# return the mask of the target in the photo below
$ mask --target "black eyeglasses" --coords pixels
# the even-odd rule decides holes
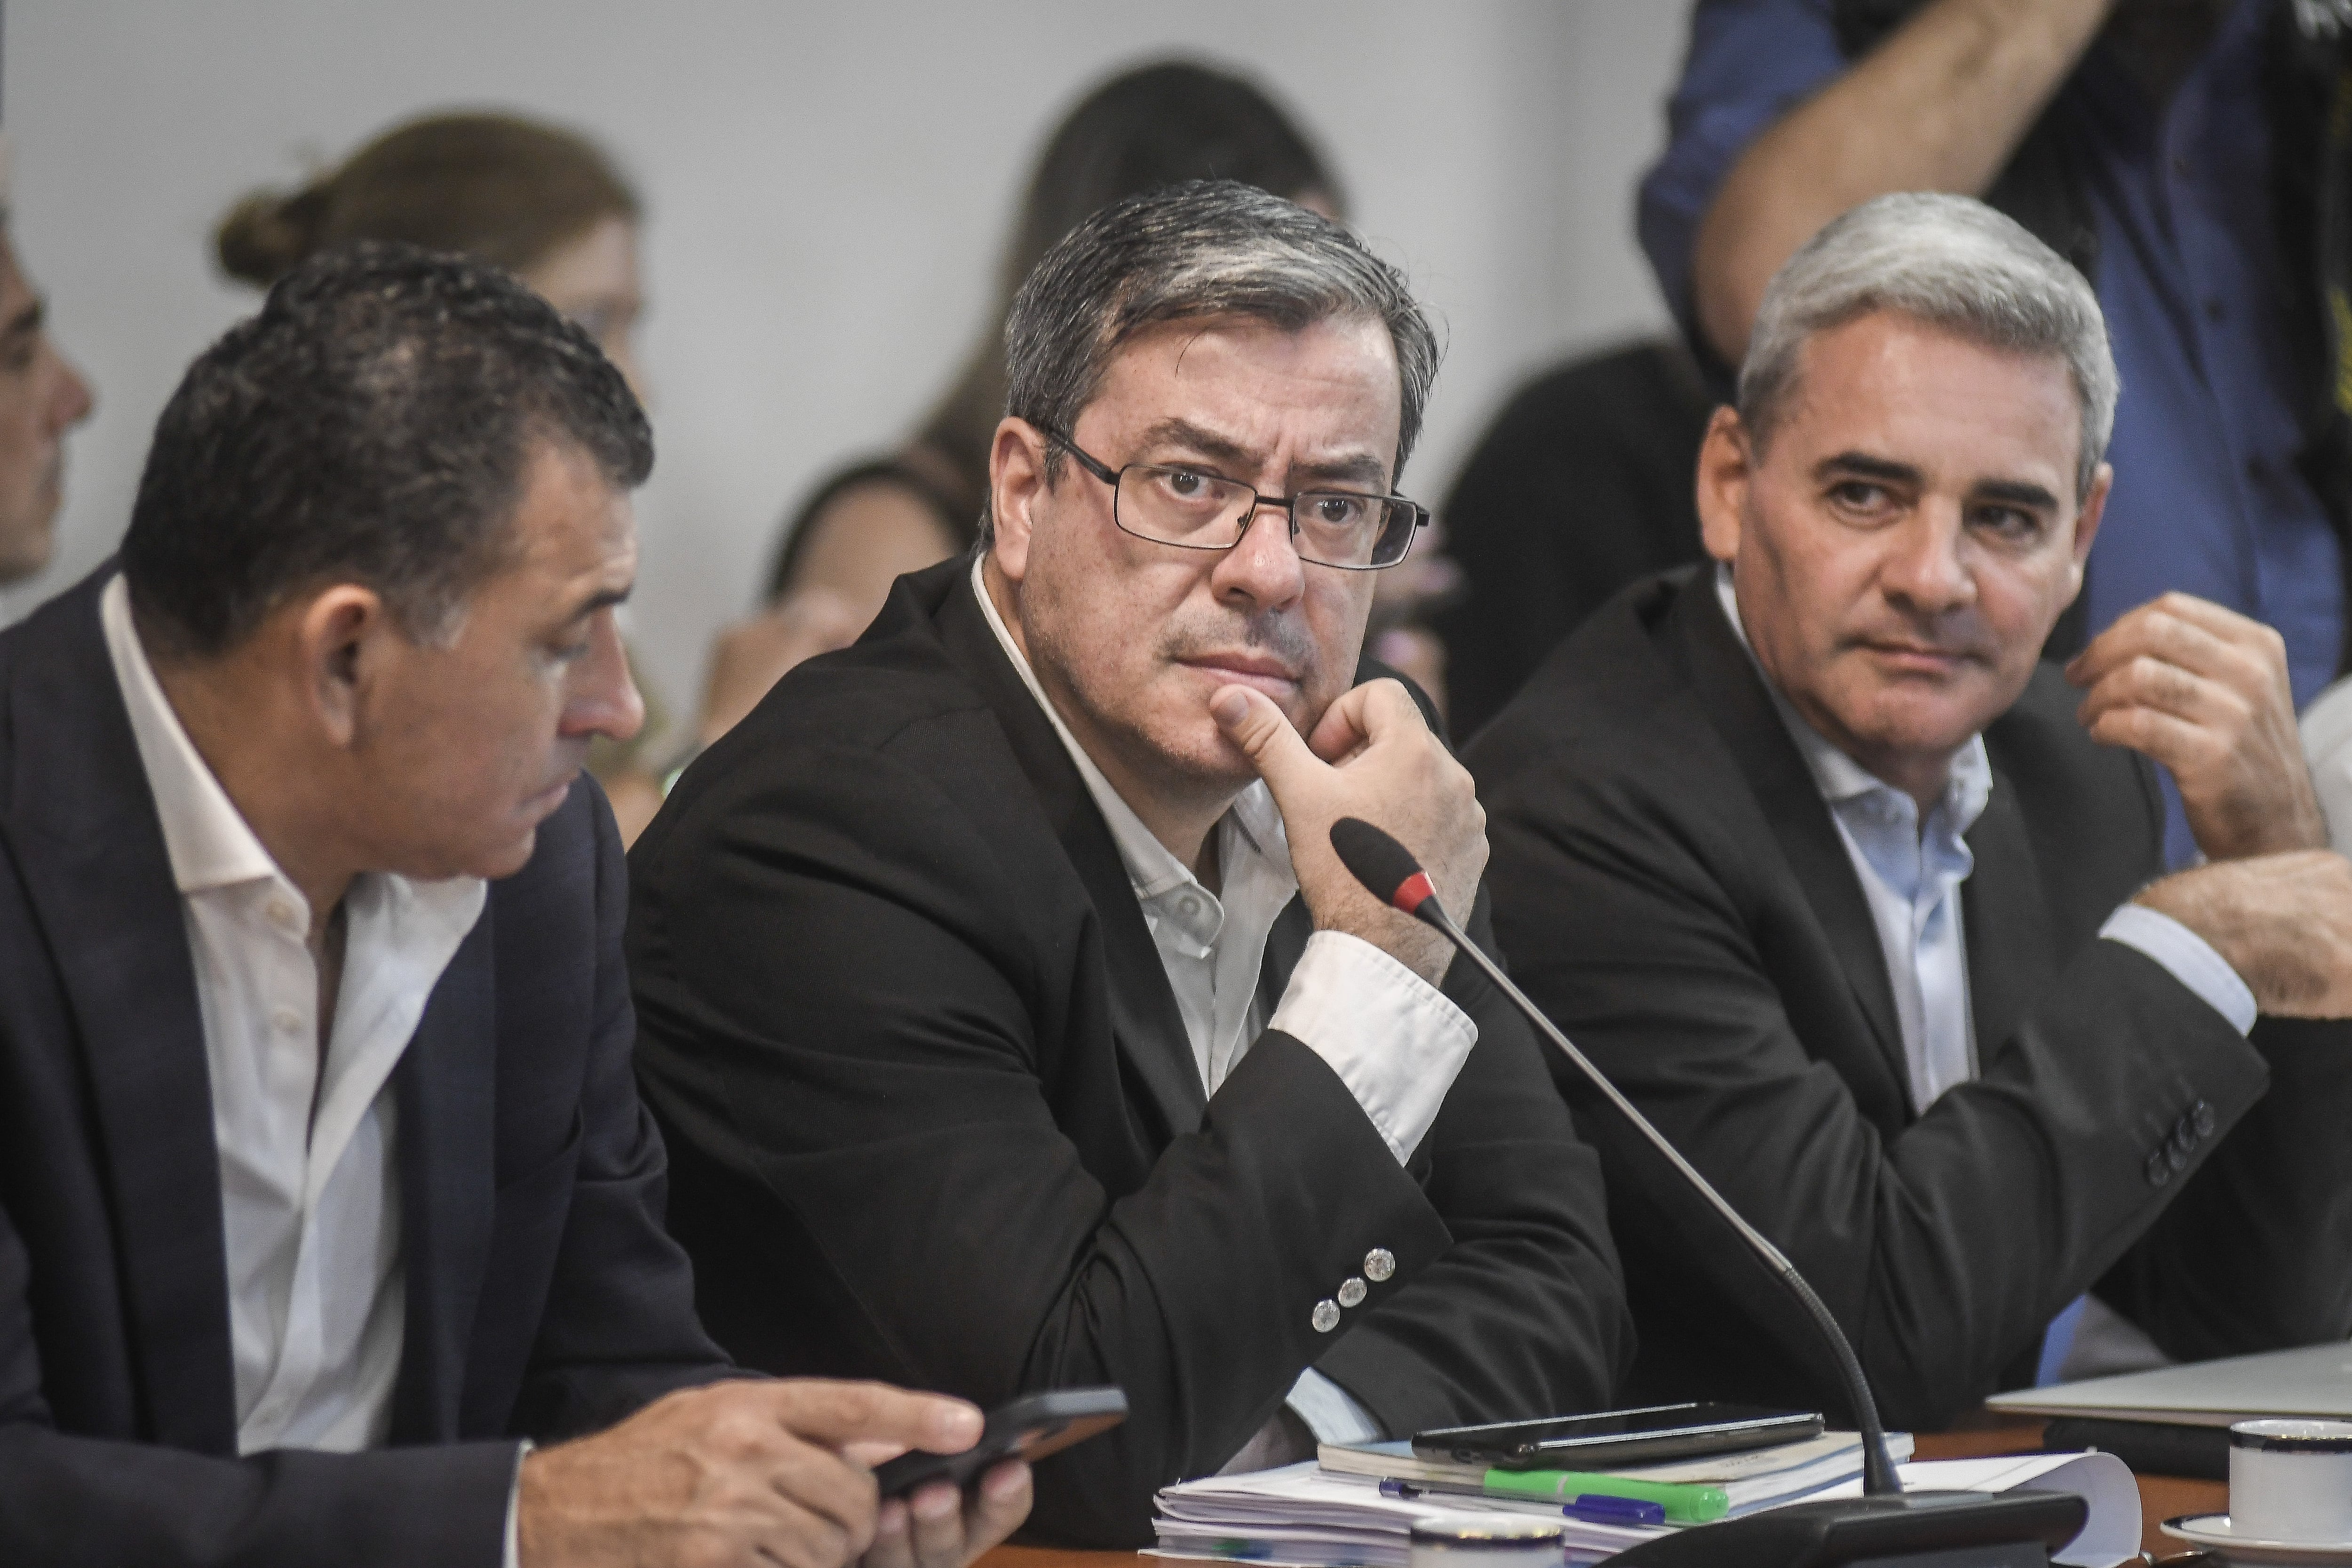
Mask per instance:
[[[1189,466],[1131,464],[1117,471],[1055,431],[1044,430],[1048,440],[1066,450],[1094,477],[1114,488],[1114,521],[1122,531],[1149,541],[1184,549],[1226,552],[1242,542],[1259,509],[1271,506],[1286,513],[1292,542],[1301,560],[1348,571],[1379,570],[1402,563],[1430,515],[1427,509],[1405,498],[1333,489],[1309,489],[1289,497],[1265,496],[1251,487]]]

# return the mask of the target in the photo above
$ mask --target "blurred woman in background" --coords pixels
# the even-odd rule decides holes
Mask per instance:
[[[700,728],[706,744],[741,719],[789,666],[827,646],[845,646],[873,619],[896,576],[930,565],[971,546],[987,494],[989,453],[1007,393],[1002,323],[1015,291],[1047,249],[1092,212],[1133,194],[1195,178],[1236,178],[1337,219],[1345,216],[1340,184],[1306,134],[1264,91],[1238,76],[1187,61],[1169,61],[1126,71],[1096,88],[1071,110],[1050,139],[1031,180],[998,276],[994,308],[962,371],[907,444],[893,452],[847,466],[823,480],[785,525],[766,589],[768,609],[722,634],[712,650]]]
[[[637,262],[641,206],[634,190],[602,149],[576,132],[509,114],[448,112],[414,120],[384,132],[295,190],[258,190],[239,200],[216,226],[215,243],[218,265],[228,277],[264,289],[320,249],[355,239],[394,240],[474,255],[510,270],[593,336],[644,400],[646,388],[636,354],[635,330],[645,307]],[[588,766],[610,794],[625,841],[632,840],[659,805],[660,789],[647,763],[668,740],[656,695],[636,677],[648,710],[644,728],[625,745],[600,737],[591,750]]]

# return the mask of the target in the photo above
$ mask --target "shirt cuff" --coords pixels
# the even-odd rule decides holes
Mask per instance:
[[[520,1444],[517,1454],[505,1524],[502,1568],[520,1568],[519,1542],[519,1512],[520,1489],[523,1459],[533,1450],[534,1445],[526,1438]]]
[[[2222,956],[2196,932],[2170,916],[2144,905],[2127,902],[2116,910],[2100,929],[2099,937],[2130,946],[2163,966],[2180,983],[2221,1015],[2242,1037],[2251,1029],[2259,1015],[2256,1001],[2243,980]]]
[[[1320,1444],[1359,1444],[1381,1441],[1386,1432],[1351,1395],[1311,1366],[1300,1374],[1285,1403],[1304,1422]]]
[[[1319,930],[1310,937],[1268,1026],[1302,1041],[1339,1076],[1402,1163],[1408,1159],[1430,1127],[1478,1034],[1475,1023],[1440,992],[1381,949],[1345,932]]]

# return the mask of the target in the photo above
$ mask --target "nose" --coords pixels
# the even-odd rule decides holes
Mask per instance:
[[[1288,515],[1281,507],[1261,500],[1246,523],[1241,541],[1219,558],[1212,578],[1212,586],[1221,599],[1244,599],[1259,609],[1284,607],[1297,601],[1304,592],[1304,566],[1295,548]]]
[[[1972,603],[1976,595],[1975,579],[1961,553],[1965,534],[1958,504],[1940,499],[1920,507],[1892,531],[1879,577],[1887,596],[1924,616],[1939,615]]]
[[[72,363],[52,350],[58,374],[49,408],[52,433],[61,434],[89,418],[94,408],[94,395],[89,384]]]
[[[638,733],[645,721],[645,705],[630,671],[627,654],[611,609],[604,609],[594,616],[590,634],[591,650],[574,665],[572,689],[567,697],[561,730],[568,738],[601,734],[624,743]]]

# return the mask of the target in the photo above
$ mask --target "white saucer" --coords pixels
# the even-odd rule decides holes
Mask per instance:
[[[2258,1540],[2232,1534],[2229,1514],[2205,1514],[2175,1517],[2161,1522],[2160,1528],[2166,1535],[2220,1552],[2231,1563],[2295,1565],[2300,1568],[2352,1568],[2352,1542],[2310,1543]]]

